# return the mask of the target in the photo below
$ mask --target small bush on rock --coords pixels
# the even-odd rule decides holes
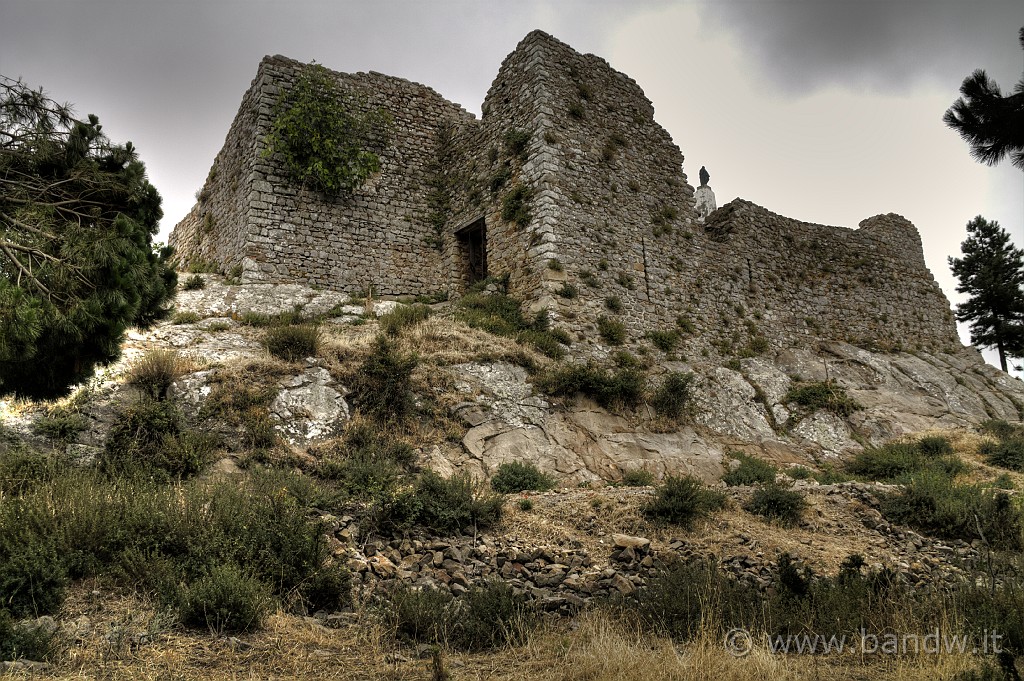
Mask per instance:
[[[200,290],[205,288],[206,283],[205,278],[197,274],[194,274],[186,279],[183,285],[183,289],[187,291]]]
[[[152,349],[132,364],[126,376],[125,382],[137,388],[154,400],[166,400],[171,385],[188,371],[190,363],[176,351],[165,349]]]
[[[383,335],[378,335],[374,341],[369,355],[357,371],[353,379],[353,402],[359,411],[380,423],[402,421],[413,411],[413,398],[411,376],[418,363],[418,358],[414,355],[405,355],[400,352],[395,344]]]
[[[750,501],[745,507],[746,511],[777,522],[786,527],[794,525],[798,522],[807,503],[803,495],[798,491],[787,489],[774,483],[770,483],[756,489]]]
[[[707,488],[699,479],[691,476],[676,477],[667,475],[662,485],[656,489],[654,499],[643,508],[643,513],[648,519],[676,524],[688,529],[699,519],[725,506],[725,495],[718,491]]]
[[[581,394],[593,399],[602,406],[608,408],[621,407],[634,408],[640,404],[646,388],[646,379],[642,370],[632,367],[624,367],[612,372],[591,363],[585,364],[570,364],[537,376],[534,380],[535,385],[548,395],[570,397]]]
[[[626,487],[644,487],[654,485],[654,475],[648,470],[638,468],[629,470],[623,473],[621,484]]]
[[[621,345],[625,342],[627,335],[626,328],[622,322],[603,316],[599,316],[597,323],[599,334],[609,345]]]
[[[491,480],[491,485],[494,490],[501,493],[514,493],[524,491],[544,491],[552,488],[555,483],[553,478],[541,472],[534,463],[514,461],[500,464],[495,474]]]
[[[266,587],[258,580],[246,575],[234,565],[229,564],[213,567],[207,575],[185,589],[179,605],[180,620],[186,626],[207,629],[218,634],[248,632],[258,630],[269,612],[270,600]]]
[[[811,411],[823,409],[841,416],[850,416],[853,412],[862,408],[857,402],[848,396],[844,388],[832,381],[797,384],[791,386],[783,400],[788,403],[795,403]]]
[[[379,323],[382,331],[391,337],[397,337],[403,329],[412,327],[426,320],[430,315],[430,308],[422,303],[413,305],[402,305],[396,308],[391,312],[379,318]]]
[[[692,398],[692,388],[694,381],[693,373],[669,372],[651,397],[651,405],[659,415],[672,419],[681,419],[689,409]]]
[[[769,483],[774,481],[778,469],[771,464],[758,458],[750,456],[741,452],[729,452],[728,456],[739,461],[739,465],[729,470],[722,476],[722,480],[729,486],[752,485],[759,483]]]
[[[298,361],[308,357],[316,356],[320,344],[321,332],[317,326],[310,324],[289,326],[278,326],[269,328],[264,336],[263,343],[269,352],[276,357],[291,362]]]

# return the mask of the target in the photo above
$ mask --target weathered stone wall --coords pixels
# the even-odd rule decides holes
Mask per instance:
[[[680,316],[693,325],[700,350],[725,356],[764,351],[767,345],[803,344],[814,338],[833,338],[882,347],[959,347],[948,302],[925,265],[919,234],[912,224],[895,214],[866,219],[859,230],[815,225],[785,218],[740,199],[712,214],[702,226],[696,219],[694,192],[682,170],[683,156],[666,131],[653,119],[653,108],[637,84],[596,56],[580,54],[550,36],[534,32],[524,42],[544,67],[537,138],[549,172],[551,229],[539,243],[545,294],[535,302],[555,309],[558,322],[573,329],[588,352],[607,350],[594,322],[603,316],[622,323],[628,331],[628,344],[638,344],[649,331],[676,329]]]
[[[208,252],[226,268],[241,261],[244,281],[299,282],[335,290],[355,292],[372,288],[375,295],[430,294],[444,288],[450,266],[442,266],[442,251],[435,245],[428,201],[439,127],[472,120],[472,116],[425,86],[376,73],[336,74],[344,92],[362,95],[365,109],[380,109],[392,116],[388,143],[380,154],[381,170],[350,196],[331,200],[290,180],[280,160],[264,154],[275,104],[280,94],[296,81],[304,64],[278,56],[264,59],[218,161],[218,165],[243,168],[242,204],[224,197],[238,194],[218,170],[202,191],[211,198],[200,202],[174,238],[182,261]],[[244,238],[229,240],[219,226],[233,232],[238,212],[242,211]],[[203,210],[212,213],[214,235],[203,241]],[[232,151],[240,147],[251,151],[243,156]]]
[[[648,332],[685,328],[685,351],[734,357],[825,337],[881,347],[949,349],[959,345],[948,303],[925,265],[917,229],[897,215],[876,216],[856,230],[809,224],[782,217],[738,199],[697,222],[693,189],[683,171],[683,155],[654,117],[654,109],[637,84],[596,56],[584,55],[541,31],[531,32],[503,62],[485,100],[480,121],[425,86],[378,74],[336,74],[344,88],[364,94],[367,106],[382,108],[395,118],[390,143],[381,155],[382,169],[350,198],[330,201],[288,180],[278,159],[264,157],[265,139],[279,92],[295,80],[303,64],[277,56],[264,59],[195,208],[171,236],[182,260],[215,260],[225,269],[243,263],[245,280],[296,281],[339,291],[373,290],[378,295],[428,294],[443,290],[458,296],[467,283],[467,251],[456,230],[482,219],[486,225],[488,274],[508,277],[510,292],[536,309],[549,308],[556,323],[574,332],[578,355],[601,355],[611,349],[597,331],[601,316],[624,325],[629,348],[649,347]],[[516,221],[508,209],[519,191],[526,216]]]

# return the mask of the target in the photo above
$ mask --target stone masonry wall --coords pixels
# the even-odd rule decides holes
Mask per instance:
[[[508,277],[510,292],[534,309],[549,308],[554,322],[572,331],[577,356],[603,356],[613,349],[598,331],[602,318],[624,325],[628,348],[649,351],[649,332],[675,330],[687,339],[680,351],[730,357],[829,338],[883,348],[954,349],[959,344],[948,302],[925,265],[919,235],[911,223],[894,214],[871,217],[856,230],[801,223],[737,198],[697,223],[693,189],[683,171],[683,155],[654,117],[654,109],[637,83],[596,56],[581,54],[544,32],[533,31],[504,60],[484,102],[480,121],[425,86],[378,74],[336,74],[343,87],[363,93],[369,106],[383,108],[395,118],[390,142],[381,156],[382,170],[348,200],[329,201],[288,181],[276,159],[263,157],[264,141],[280,89],[294,82],[303,64],[280,57],[265,58],[192,212],[171,234],[181,260],[214,260],[225,269],[242,263],[244,280],[296,281],[350,293],[372,287],[376,295],[462,293],[467,283],[466,251],[455,232],[482,218],[486,226],[488,274]],[[518,192],[528,215],[519,225],[506,211]]]
[[[472,120],[472,116],[425,86],[376,73],[336,74],[344,91],[363,94],[366,108],[380,108],[392,117],[388,143],[380,154],[381,170],[350,196],[331,200],[288,179],[279,159],[265,157],[265,138],[270,129],[275,104],[282,91],[295,83],[304,64],[279,56],[264,59],[225,146],[225,151],[251,144],[253,153],[245,157],[227,155],[224,166],[241,160],[246,171],[243,249],[233,240],[228,249],[210,249],[224,266],[242,261],[244,281],[298,282],[340,291],[359,292],[372,288],[374,295],[431,294],[445,287],[449,267],[442,265],[442,252],[434,243],[434,233],[429,224],[428,196],[439,126]],[[190,216],[175,243],[182,260],[205,252],[191,225],[202,221]],[[218,207],[227,202],[220,198],[231,190],[221,185],[219,170],[203,191],[213,195],[209,202],[215,225],[220,223]],[[216,228],[214,241],[218,246],[227,240]],[[236,134],[250,138],[242,144],[232,136]],[[237,214],[236,204],[230,204],[226,212]],[[203,209],[202,201],[193,213]]]
[[[600,354],[611,349],[599,335],[596,321],[602,317],[623,323],[628,333],[627,345],[639,346],[648,332],[693,327],[691,349],[728,356],[766,351],[768,347],[807,343],[815,338],[842,339],[869,346],[950,349],[959,345],[948,302],[925,265],[920,238],[914,226],[896,214],[866,219],[859,230],[815,225],[785,218],[739,199],[712,214],[702,226],[696,220],[694,193],[682,169],[683,155],[653,117],[654,109],[635,82],[594,55],[582,55],[550,36],[536,31],[527,38],[545,69],[539,151],[553,168],[550,185],[552,229],[541,244],[544,291],[536,303],[551,307],[558,322],[574,331],[583,354]]]

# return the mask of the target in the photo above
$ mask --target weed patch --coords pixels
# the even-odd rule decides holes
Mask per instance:
[[[662,485],[656,488],[654,499],[641,510],[644,516],[651,520],[679,525],[689,530],[698,519],[708,516],[725,505],[725,495],[718,491],[707,488],[699,479],[691,476],[676,477],[667,475]]]
[[[738,465],[728,471],[721,477],[728,486],[751,485],[762,483],[772,483],[776,478],[777,468],[764,460],[739,452],[729,452],[728,456],[739,461]]]
[[[555,483],[553,478],[543,473],[534,464],[515,461],[500,464],[495,474],[491,479],[491,485],[494,490],[501,493],[514,493],[524,491],[545,491],[551,489]]]

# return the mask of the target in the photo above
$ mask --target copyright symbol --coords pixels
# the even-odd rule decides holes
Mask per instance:
[[[725,637],[724,644],[726,649],[729,654],[735,657],[743,657],[750,653],[753,647],[753,641],[751,635],[747,630],[740,628],[735,628],[728,631]]]

